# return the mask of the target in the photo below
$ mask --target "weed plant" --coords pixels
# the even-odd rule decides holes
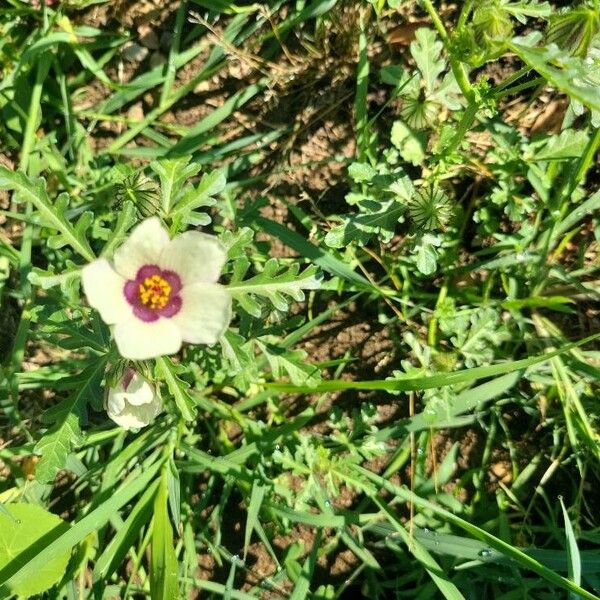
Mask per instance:
[[[262,3],[198,0],[165,3],[92,0],[3,0],[0,17],[0,598],[226,598],[303,598],[591,599],[600,598],[598,385],[600,370],[597,333],[599,290],[600,7],[597,0],[569,3],[499,0],[445,4],[424,0],[272,0]],[[350,330],[351,315],[386,340],[378,369],[333,335],[332,323]],[[308,141],[320,127],[330,132],[324,158]],[[169,244],[180,244],[169,261],[159,252]],[[320,184],[298,190],[295,177]]]

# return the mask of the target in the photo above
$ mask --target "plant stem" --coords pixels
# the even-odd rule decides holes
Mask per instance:
[[[479,107],[476,94],[469,80],[464,66],[454,55],[450,46],[450,39],[442,21],[432,3],[431,0],[421,0],[421,3],[430,16],[437,31],[447,51],[451,68],[457,83],[468,102],[468,104],[464,112],[455,135],[451,142],[444,150],[444,154],[449,154],[455,150],[474,121]]]
[[[466,108],[460,121],[458,124],[455,135],[447,146],[443,150],[443,154],[448,155],[452,153],[458,146],[465,136],[467,132],[471,127],[474,121],[478,111],[478,105],[475,103],[470,103]]]
[[[428,331],[428,345],[433,348],[436,346],[436,339],[438,319],[434,312],[430,321]],[[448,290],[448,284],[447,279],[440,289],[436,303],[435,310],[439,308],[446,298]]]
[[[19,261],[20,287],[20,293],[24,300],[24,304],[15,337],[9,371],[11,380],[10,385],[14,411],[13,417],[18,421],[18,403],[19,389],[18,380],[15,376],[21,366],[24,356],[24,351],[27,339],[31,317],[30,303],[31,286],[27,278],[31,268],[31,255],[33,239],[33,225],[30,223],[33,211],[32,203],[28,202],[25,207],[25,225],[22,238]],[[39,121],[41,96],[44,81],[48,73],[52,58],[52,54],[43,54],[37,64],[35,83],[31,95],[20,160],[19,169],[26,173],[29,165],[30,158],[35,142],[37,125]]]
[[[588,143],[584,152],[572,174],[569,180],[569,184],[565,195],[565,199],[569,199],[572,194],[584,178],[591,165],[596,154],[600,146],[600,128],[597,128]]]
[[[463,64],[453,56],[450,46],[450,38],[435,8],[430,0],[421,0],[421,3],[430,16],[437,31],[448,53],[450,65],[456,80],[465,98],[471,103],[476,103],[476,95],[469,80]]]
[[[459,17],[457,24],[457,29],[460,29],[465,26],[467,18],[468,18],[474,4],[474,0],[466,0],[463,5]]]

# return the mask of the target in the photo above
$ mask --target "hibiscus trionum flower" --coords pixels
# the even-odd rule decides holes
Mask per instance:
[[[107,412],[110,418],[120,426],[127,430],[134,428],[140,428],[149,425],[162,410],[161,400],[156,390],[147,379],[131,368],[127,368],[116,387],[109,388],[107,403]]]
[[[231,297],[225,288],[217,283],[226,255],[225,250],[216,237],[195,231],[188,231],[170,240],[167,232],[155,216],[144,221],[133,230],[130,236],[115,253],[112,265],[107,259],[98,259],[85,266],[82,271],[83,288],[91,306],[97,309],[105,322],[114,326],[114,337],[120,353],[125,358],[140,360],[176,353],[184,342],[199,344],[214,344],[227,328],[231,317]]]

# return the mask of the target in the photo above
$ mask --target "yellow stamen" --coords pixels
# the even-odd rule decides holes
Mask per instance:
[[[149,307],[150,309],[157,310],[165,308],[170,298],[172,288],[164,278],[159,275],[155,275],[145,278],[139,286],[139,296],[141,303]]]

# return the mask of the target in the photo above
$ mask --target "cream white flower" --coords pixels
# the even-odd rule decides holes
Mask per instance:
[[[162,402],[156,390],[147,379],[133,369],[128,368],[116,387],[109,389],[107,400],[107,412],[110,418],[120,426],[127,430],[144,427],[150,424],[162,409]]]
[[[198,344],[214,344],[229,325],[231,317],[231,295],[217,281],[226,258],[226,251],[216,237],[195,231],[188,231],[170,240],[167,232],[155,216],[144,221],[133,230],[130,236],[115,253],[113,263],[105,259],[98,259],[85,266],[82,271],[83,289],[91,306],[97,309],[105,323],[114,326],[114,337],[120,353],[125,359],[142,360],[178,352],[183,342]]]

